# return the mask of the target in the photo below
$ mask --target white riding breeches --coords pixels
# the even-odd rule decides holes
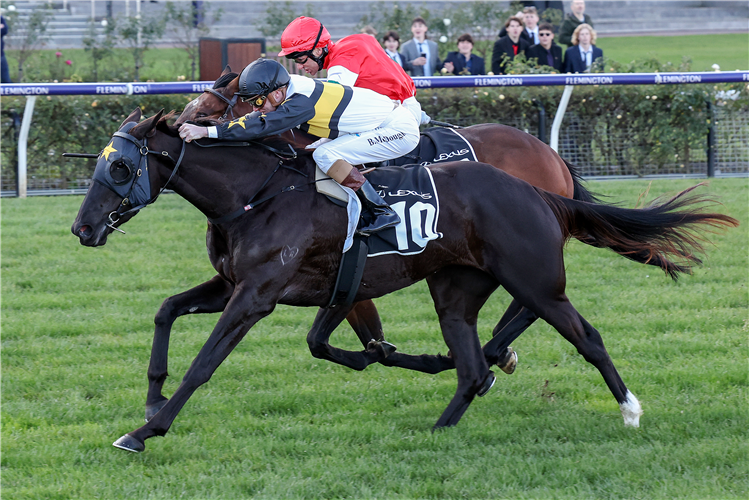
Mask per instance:
[[[397,106],[383,122],[379,127],[365,132],[342,135],[337,138],[318,146],[313,153],[313,158],[322,171],[326,173],[335,161],[343,160],[353,165],[389,160],[405,155],[415,148],[419,140],[419,123],[413,113],[404,106]]]

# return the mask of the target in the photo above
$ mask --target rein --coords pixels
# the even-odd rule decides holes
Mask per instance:
[[[238,97],[238,93],[234,93],[231,100],[219,92],[212,88],[204,89],[204,92],[209,93],[213,95],[218,98],[226,104],[227,104],[227,108],[221,118],[225,120],[230,113],[232,120],[234,119],[233,108],[237,103]]]
[[[110,213],[108,217],[109,221],[106,225],[116,231],[126,234],[124,231],[114,226],[123,216],[141,209],[155,202],[175,176],[180,166],[185,154],[186,144],[182,139],[182,147],[177,161],[170,155],[168,151],[157,151],[148,149],[147,141],[147,137],[144,138],[142,143],[133,136],[127,133],[118,131],[113,136],[122,138],[134,144],[138,149],[141,156],[141,160],[145,162],[145,169],[141,169],[139,163],[137,172],[135,176],[128,192],[117,210]],[[148,176],[148,154],[153,154],[168,158],[175,165],[167,181],[155,196],[137,206],[131,208],[121,213],[121,210],[129,201],[131,195],[136,185],[144,170]]]
[[[276,155],[279,159],[278,163],[262,184],[249,199],[245,205],[236,210],[218,218],[208,218],[208,221],[215,225],[223,224],[233,220],[263,203],[283,193],[294,191],[302,191],[305,186],[312,185],[327,178],[314,180],[310,182],[297,185],[292,184],[284,187],[278,191],[265,197],[255,200],[258,196],[265,188],[281,167],[294,172],[308,179],[309,175],[295,168],[285,165],[283,161],[297,158],[297,154],[293,147],[289,144],[290,153],[280,150],[259,142],[235,142],[207,144],[201,144],[196,141],[192,141],[200,147],[217,147],[248,146],[252,145],[261,147]]]

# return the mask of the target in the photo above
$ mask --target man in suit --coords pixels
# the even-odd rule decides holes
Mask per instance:
[[[496,41],[493,48],[492,61],[492,70],[494,74],[504,74],[506,64],[506,60],[512,60],[519,54],[524,52],[530,46],[529,42],[520,37],[523,27],[522,21],[517,17],[514,16],[509,18],[505,25],[508,34]]]
[[[529,45],[534,45],[540,43],[539,36],[539,29],[538,24],[539,18],[536,7],[532,6],[528,6],[523,9],[525,28],[523,32],[528,38]]]
[[[437,43],[426,39],[428,28],[425,20],[421,17],[417,17],[412,20],[411,31],[413,35],[413,39],[403,44],[401,48],[403,54],[412,67],[410,74],[413,76],[431,76],[442,66],[439,56]]]
[[[559,43],[564,44],[571,48],[572,45],[571,38],[574,31],[579,25],[584,23],[593,26],[592,20],[589,15],[585,14],[585,4],[584,0],[572,0],[571,5],[571,13],[566,16],[559,29]]]
[[[562,73],[563,67],[562,48],[554,42],[554,37],[553,26],[548,23],[544,23],[539,26],[539,33],[540,43],[532,46],[526,51],[526,55],[529,60],[534,58],[537,59],[539,66],[547,65]]]
[[[443,72],[452,73],[456,75],[480,75],[485,74],[485,70],[484,59],[472,53],[473,44],[473,40],[470,34],[466,33],[459,37],[457,41],[458,52],[449,52],[443,66]]]
[[[592,27],[586,24],[581,24],[574,30],[571,40],[573,45],[565,51],[564,66],[564,72],[569,73],[577,73],[590,72],[591,65],[598,59],[603,57],[603,50],[594,46],[597,36]]]
[[[410,71],[412,67],[405,57],[398,50],[400,44],[399,39],[399,34],[395,31],[390,30],[383,36],[383,42],[386,54],[397,63],[406,71]]]

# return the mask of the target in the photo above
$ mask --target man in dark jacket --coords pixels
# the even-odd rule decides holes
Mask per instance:
[[[472,53],[473,45],[473,40],[470,34],[466,33],[459,37],[457,41],[458,51],[454,52],[449,52],[443,66],[443,72],[452,73],[456,75],[480,75],[485,74],[485,70],[484,59]]]
[[[494,74],[504,74],[505,67],[508,60],[512,60],[519,54],[524,52],[531,45],[525,40],[520,38],[523,27],[522,21],[516,17],[510,17],[506,23],[507,35],[496,41],[493,48],[492,61],[492,70]]]
[[[540,43],[532,46],[526,51],[526,55],[529,60],[534,58],[537,59],[539,66],[547,65],[552,67],[561,73],[563,67],[562,52],[562,48],[554,42],[553,26],[548,23],[544,23],[539,26],[539,33]]]
[[[584,0],[572,0],[571,5],[571,13],[566,16],[559,29],[559,43],[567,45],[568,47],[572,46],[571,38],[575,30],[579,25],[584,23],[593,26],[591,18],[585,13],[585,4]]]
[[[6,19],[2,16],[0,16],[0,28],[1,32],[0,37],[0,45],[1,43],[0,52],[1,57],[0,66],[0,79],[1,83],[12,83],[10,77],[9,68],[5,54],[4,49],[4,37],[8,34],[9,28],[8,28]]]

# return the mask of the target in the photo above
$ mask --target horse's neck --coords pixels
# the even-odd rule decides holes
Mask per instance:
[[[170,187],[209,218],[213,219],[227,215],[247,205],[251,198],[255,196],[254,202],[280,190],[281,185],[301,184],[303,177],[290,179],[286,169],[281,168],[273,175],[274,170],[281,163],[298,168],[293,162],[275,157],[256,147],[225,147],[203,148],[196,146],[188,146],[182,165]],[[171,173],[172,166],[163,163],[162,179],[164,183]]]

